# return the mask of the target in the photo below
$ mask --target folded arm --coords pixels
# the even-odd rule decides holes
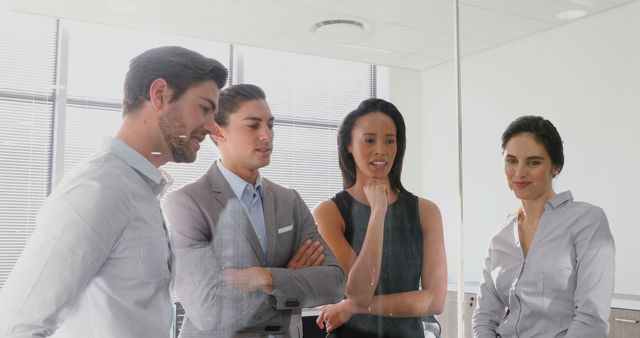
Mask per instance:
[[[233,258],[225,259],[234,255],[235,246],[234,233],[224,232],[238,227],[224,227],[227,222],[236,223],[238,213],[244,212],[239,205],[230,203],[220,215],[215,228],[220,231],[213,235],[210,226],[213,221],[200,208],[190,195],[180,189],[168,195],[162,205],[170,225],[175,252],[176,264],[175,290],[191,322],[201,331],[211,331],[216,330],[231,331],[250,326],[249,320],[255,308],[251,305],[255,294],[234,289],[225,282],[223,271],[227,268],[236,268]]]
[[[295,225],[299,227],[296,247],[302,247],[308,239],[314,242],[319,242],[323,248],[324,261],[318,266],[312,266],[299,269],[269,267],[273,279],[274,289],[271,293],[275,306],[277,310],[305,307],[314,307],[320,305],[339,301],[343,298],[344,290],[344,276],[343,271],[333,253],[319,234],[313,218],[308,208],[295,190],[295,202],[293,208]]]

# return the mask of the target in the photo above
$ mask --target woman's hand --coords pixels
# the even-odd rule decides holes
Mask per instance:
[[[386,212],[388,200],[388,195],[390,192],[390,187],[387,181],[385,180],[374,178],[370,178],[365,185],[363,189],[366,198],[368,202],[371,207],[372,211],[377,210],[384,211]]]
[[[339,303],[328,305],[321,307],[320,313],[316,321],[317,325],[322,329],[326,329],[327,333],[329,333],[338,328],[348,321],[351,318],[355,311],[353,306],[349,300],[347,298]]]

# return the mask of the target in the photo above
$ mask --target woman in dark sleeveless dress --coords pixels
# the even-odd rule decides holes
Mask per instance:
[[[323,307],[316,323],[336,337],[396,337],[401,338],[424,337],[423,320],[435,322],[433,315],[441,312],[445,302],[447,274],[442,225],[439,209],[434,203],[411,194],[402,186],[400,178],[406,143],[405,126],[402,116],[394,105],[381,99],[367,99],[343,119],[338,131],[339,160],[345,189],[330,199],[319,204],[313,212],[319,231],[340,262],[347,278],[344,301]]]

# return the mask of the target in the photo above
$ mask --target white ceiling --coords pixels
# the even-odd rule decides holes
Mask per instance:
[[[193,0],[171,1],[143,0],[4,0],[4,6],[11,10],[126,27],[150,29],[174,34],[344,59],[414,69],[425,69],[451,60],[453,55],[453,6],[451,0]],[[581,10],[591,15],[635,0],[460,0],[461,50],[463,56],[531,35],[571,21],[559,18],[557,14],[571,10]],[[347,19],[361,21],[366,26],[366,31],[357,36],[327,37],[311,32],[315,22],[333,19]]]

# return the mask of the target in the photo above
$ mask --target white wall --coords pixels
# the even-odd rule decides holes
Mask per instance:
[[[459,217],[457,165],[457,150],[456,125],[454,68],[453,64],[449,63],[423,73],[423,123],[422,127],[423,135],[422,142],[423,156],[422,165],[424,174],[422,189],[429,198],[439,206],[442,215],[448,268],[448,280],[451,284],[457,280],[457,271],[459,255]]]
[[[422,79],[420,71],[390,67],[388,68],[388,98],[384,97],[394,104],[402,114],[406,124],[407,144],[403,165],[402,180],[403,184],[407,190],[421,197],[425,197],[422,187],[423,169],[421,164],[424,156],[421,145],[423,136],[421,129],[422,123],[422,87],[421,85]]]
[[[557,192],[571,189],[576,200],[587,201],[605,208],[617,246],[616,269],[616,293],[640,295],[640,266],[637,262],[640,252],[637,245],[640,233],[636,212],[640,199],[640,3],[635,2],[554,29],[465,58],[462,63],[464,200],[465,206],[465,281],[479,281],[481,262],[491,235],[518,202],[508,190],[503,174],[500,141],[501,133],[510,121],[520,115],[535,114],[547,117],[556,125],[565,143],[565,168],[554,184]],[[422,104],[425,115],[422,120],[424,157],[422,183],[424,192],[440,205],[443,215],[451,281],[455,281],[456,252],[458,240],[456,214],[456,148],[452,65],[448,64],[422,72]]]

